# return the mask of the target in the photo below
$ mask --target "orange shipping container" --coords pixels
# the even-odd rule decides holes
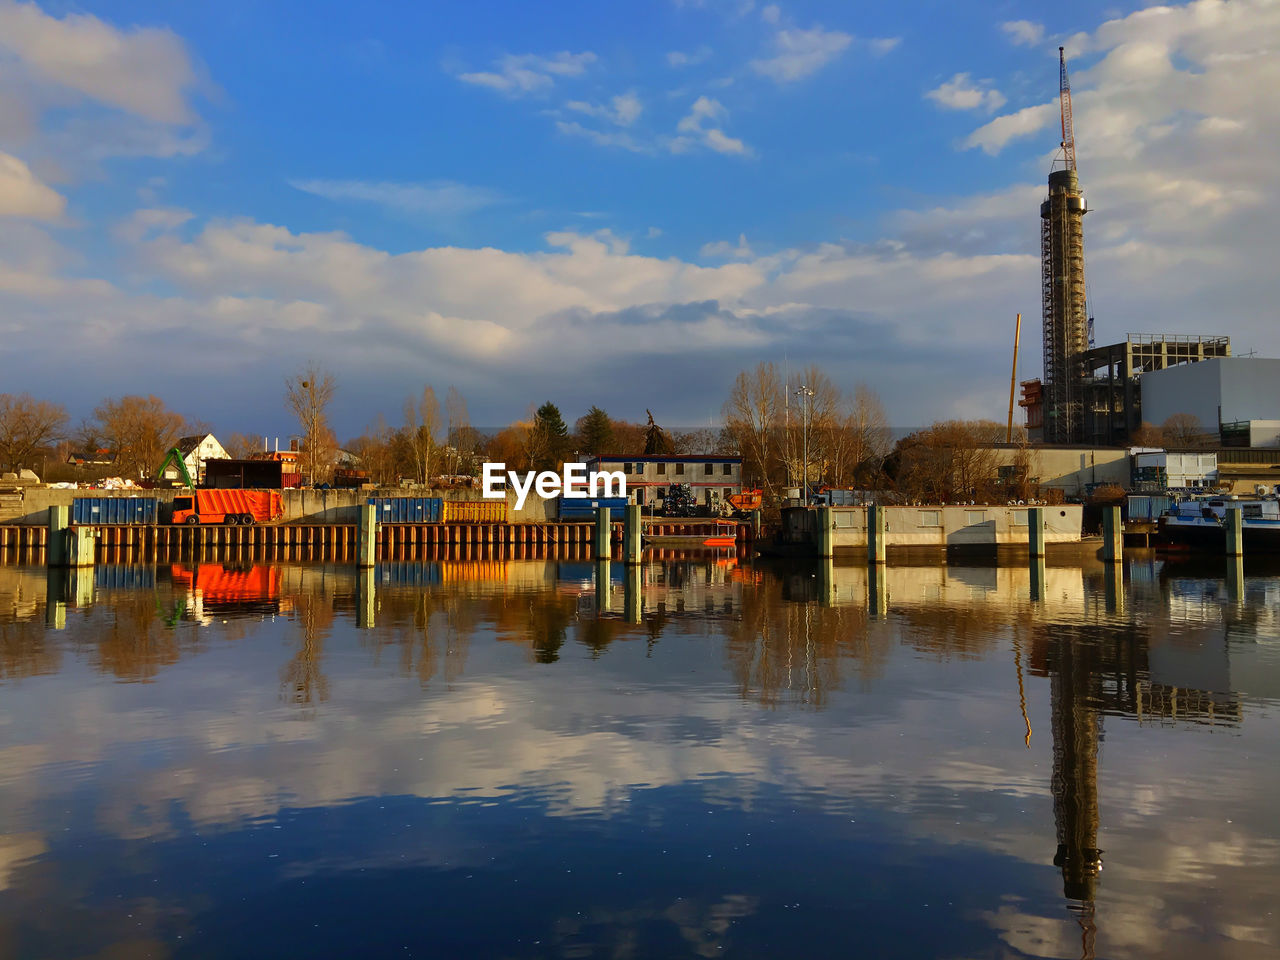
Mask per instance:
[[[442,505],[442,523],[467,523],[490,524],[507,522],[507,502],[502,500],[457,501],[445,500]]]

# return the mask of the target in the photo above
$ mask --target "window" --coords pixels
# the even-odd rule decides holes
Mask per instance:
[[[1028,525],[1028,510],[1013,510],[1011,517],[1012,517],[1011,521],[1013,526],[1024,526]]]
[[[683,475],[685,471],[685,464],[681,462],[682,463],[676,463],[675,466],[676,467],[675,472],[678,475]]]
[[[714,465],[711,463],[704,463],[704,475],[708,476],[713,475],[714,469]]]
[[[643,475],[645,468],[645,464],[642,462],[636,462],[632,465],[634,469],[633,472],[637,475]]]
[[[193,501],[193,497],[176,497],[173,502],[173,510],[177,511],[188,510],[192,510]]]
[[[979,510],[966,511],[966,525],[976,525],[986,523],[986,512]]]
[[[666,462],[660,462],[656,465],[658,470],[656,471],[658,475],[666,475]]]
[[[629,475],[633,473],[632,468],[632,462],[625,462],[623,465],[623,473]]]
[[[733,471],[731,463],[727,462],[723,464],[723,475],[727,476],[731,476]]]
[[[927,526],[936,527],[941,525],[940,511],[934,510],[923,510],[918,513],[920,526]]]

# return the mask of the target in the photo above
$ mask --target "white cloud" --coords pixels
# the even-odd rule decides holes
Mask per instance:
[[[642,142],[626,131],[602,131],[587,127],[575,121],[557,120],[554,125],[560,133],[570,136],[581,137],[588,140],[598,146],[607,147],[615,147],[638,153],[654,153],[654,147],[647,143]]]
[[[841,55],[849,46],[853,39],[852,35],[837,31],[827,31],[818,25],[808,30],[796,29],[780,29],[774,37],[776,52],[772,57],[754,60],[750,64],[753,70],[780,83],[794,82],[811,75]]]
[[[613,97],[608,105],[602,105],[581,101],[570,101],[565,104],[566,108],[585,115],[603,119],[615,125],[624,127],[631,126],[639,117],[643,111],[643,105],[636,93],[632,91]]]
[[[46,15],[36,5],[5,1],[0,2],[0,44],[39,80],[71,89],[87,97],[162,124],[188,124],[194,119],[185,92],[196,83],[196,74],[183,42],[169,30],[151,28],[117,29],[88,14],[68,14],[63,20]]]
[[[992,155],[999,153],[1010,140],[1037,132],[1050,124],[1058,116],[1058,102],[1055,101],[1024,108],[1014,113],[995,118],[969,135],[963,143],[966,148],[979,147],[985,152]]]
[[[143,208],[136,211],[113,228],[113,232],[116,237],[130,243],[138,243],[148,236],[171,231],[191,220],[194,216],[190,211],[179,208]]]
[[[683,153],[695,144],[700,144],[720,153],[746,156],[752,152],[742,140],[726,135],[720,127],[728,118],[728,112],[718,100],[701,95],[692,105],[689,113],[677,123],[677,136],[667,141],[667,148],[674,153]]]
[[[705,244],[700,248],[700,256],[706,259],[739,259],[746,260],[753,259],[755,255],[744,234],[740,234],[736,246],[727,241],[718,241]]]
[[[496,71],[482,72],[466,72],[458,74],[458,78],[464,82],[489,88],[514,96],[545,92],[553,87],[558,78],[581,76],[589,66],[597,62],[598,58],[593,52],[587,51],[576,53],[564,51],[548,57],[532,54],[507,54],[495,62]]]
[[[1042,24],[1026,20],[1017,20],[1001,23],[1001,29],[1012,42],[1017,45],[1033,46],[1040,43],[1044,35],[1044,28]]]
[[[66,202],[63,196],[39,180],[22,160],[5,153],[0,153],[0,217],[16,217],[47,221],[57,220],[62,217]]]
[[[370,203],[397,212],[419,214],[444,218],[463,216],[482,208],[501,202],[501,196],[496,191],[445,180],[430,181],[422,183],[373,182],[351,180],[297,179],[289,181],[290,187],[334,201],[356,201]]]
[[[666,54],[666,60],[668,65],[674,68],[683,68],[698,65],[710,59],[713,54],[712,48],[705,44],[700,46],[694,51],[690,52],[680,51],[671,51]]]
[[[763,22],[771,24],[777,24],[780,19],[780,8],[775,4],[771,4],[761,9],[761,18]]]
[[[925,96],[941,106],[950,109],[962,110],[981,109],[991,112],[1004,105],[1006,98],[997,90],[991,87],[989,81],[974,82],[968,73],[957,73],[952,78],[926,93]]]

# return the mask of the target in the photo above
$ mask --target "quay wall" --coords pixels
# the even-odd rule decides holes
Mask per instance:
[[[997,505],[922,505],[886,507],[886,546],[953,548],[1026,545],[1028,540],[1028,507]],[[865,550],[867,543],[867,509],[863,507],[832,507],[833,545],[836,550]],[[1044,506],[1047,544],[1077,543],[1081,542],[1082,506],[1078,504]],[[816,545],[818,510],[801,507],[783,510],[781,542],[797,545]]]
[[[370,490],[333,489],[302,489],[282,491],[285,523],[358,524],[360,506],[370,497],[412,496],[417,497],[437,496],[449,501],[480,500],[479,490],[435,490],[395,487]],[[161,523],[168,523],[174,497],[184,492],[176,489],[160,489],[145,491],[83,489],[79,490],[32,486],[23,489],[20,501],[0,503],[0,525],[43,525],[47,523],[49,507],[57,505],[71,506],[73,500],[84,497],[105,498],[140,496],[153,497],[159,501]],[[538,523],[555,519],[556,502],[532,495],[527,498],[521,510],[517,511],[515,492],[507,491],[508,518],[515,523]]]

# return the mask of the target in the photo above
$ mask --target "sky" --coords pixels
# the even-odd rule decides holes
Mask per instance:
[[[1059,142],[1057,47],[1070,57],[1079,171],[1091,211],[1085,220],[1088,285],[1099,344],[1133,333],[1229,334],[1235,352],[1280,357],[1274,258],[1280,235],[1274,158],[1280,150],[1280,0],[1204,0],[1184,5],[921,2],[901,5],[743,0],[559,3],[266,4],[0,3],[0,389],[63,402],[76,421],[105,397],[148,392],[222,432],[288,434],[283,379],[314,361],[337,378],[332,423],[345,440],[383,414],[394,424],[406,397],[428,386],[462,391],[476,424],[503,424],[552,399],[570,422],[594,402],[617,417],[699,427],[718,422],[733,377],[764,359],[793,371],[818,363],[839,387],[872,386],[896,426],[952,417],[1006,417],[1015,313],[1024,314],[1019,378],[1040,374],[1039,204]]]

